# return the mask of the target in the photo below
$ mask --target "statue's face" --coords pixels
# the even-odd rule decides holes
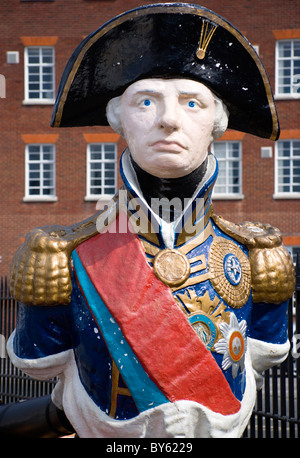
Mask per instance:
[[[186,79],[164,79],[155,78],[141,80],[128,87],[121,97],[121,122],[125,138],[129,147],[132,157],[139,166],[150,174],[163,178],[176,178],[186,175],[194,170],[203,163],[206,158],[209,146],[211,142],[215,115],[215,104],[213,95],[209,89],[201,83]]]

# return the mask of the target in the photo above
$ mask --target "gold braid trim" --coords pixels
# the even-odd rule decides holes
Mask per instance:
[[[13,259],[10,275],[10,288],[12,296],[17,300],[28,305],[39,306],[69,305],[71,298],[72,287],[71,282],[71,253],[79,244],[99,233],[106,226],[111,222],[111,218],[115,218],[118,211],[118,194],[107,207],[86,220],[70,226],[55,225],[42,227],[34,229],[27,234],[25,241],[18,249]]]
[[[234,239],[248,247],[249,251],[249,259],[251,267],[252,291],[253,302],[278,303],[283,302],[291,298],[295,289],[295,272],[291,257],[285,246],[282,243],[282,236],[278,229],[267,224],[246,222],[239,224],[232,223],[213,213],[212,218],[215,223],[221,230]]]

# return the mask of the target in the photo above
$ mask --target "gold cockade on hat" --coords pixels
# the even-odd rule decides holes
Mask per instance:
[[[202,25],[199,43],[196,53],[197,58],[200,60],[204,59],[207,48],[216,30],[217,26],[212,25],[210,28],[208,22],[203,19],[202,20]]]

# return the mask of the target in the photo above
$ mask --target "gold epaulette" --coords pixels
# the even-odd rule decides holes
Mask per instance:
[[[252,291],[253,302],[280,303],[285,301],[291,298],[295,289],[295,272],[291,257],[287,249],[282,243],[282,238],[280,230],[268,224],[246,222],[239,224],[232,223],[219,216],[213,214],[212,218],[215,223],[221,230],[234,239],[243,244],[249,249],[249,258],[251,269]]]
[[[72,286],[71,281],[71,253],[79,244],[99,233],[110,221],[110,215],[114,213],[115,218],[116,212],[111,211],[116,203],[116,199],[113,199],[108,207],[89,218],[79,223],[69,226],[62,226],[58,225],[41,227],[33,230],[28,233],[23,244],[18,249],[13,259],[10,275],[10,290],[13,297],[17,300],[28,305],[39,306],[68,305],[71,299]]]

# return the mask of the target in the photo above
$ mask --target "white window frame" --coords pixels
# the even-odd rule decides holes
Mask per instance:
[[[28,46],[24,48],[24,99],[23,104],[28,105],[34,105],[38,104],[45,105],[53,105],[55,102],[55,48],[52,46]],[[38,98],[29,98],[29,67],[34,66],[39,67],[40,70],[39,75],[39,84],[41,85],[43,82],[41,75],[41,71],[43,67],[52,67],[53,85],[53,90],[50,91],[53,92],[53,97],[49,98],[45,98],[41,97],[42,92],[41,87],[37,92],[41,93]],[[38,64],[28,64],[28,49],[39,49],[39,54],[40,60]],[[53,61],[51,64],[47,63],[41,63],[41,55],[42,49],[51,49],[53,53]]]
[[[25,196],[23,199],[24,202],[52,202],[57,201],[56,190],[56,152],[54,144],[44,143],[39,144],[35,143],[26,145],[25,152]],[[29,177],[29,173],[33,171],[30,169],[30,165],[36,161],[29,160],[29,154],[33,152],[29,150],[31,146],[39,147],[39,153],[43,152],[42,151],[43,147],[47,146],[52,148],[53,156],[53,160],[40,160],[35,162],[41,166],[39,170],[42,175],[44,171],[44,164],[53,164],[52,174],[53,172],[53,187],[54,191],[53,194],[43,194],[42,191],[44,188],[43,183],[39,188],[41,193],[37,194],[30,194]],[[43,180],[43,176],[40,176],[39,181]]]
[[[297,252],[299,252],[300,250],[300,246],[298,245],[286,245],[286,247],[291,256],[294,266],[296,267],[297,256]]]
[[[226,182],[224,186],[226,188],[225,192],[217,192],[218,179],[217,178],[213,193],[213,200],[240,200],[244,198],[242,191],[242,142],[233,140],[224,141],[216,142],[211,145],[211,151],[214,155],[214,144],[225,144],[225,159],[218,159],[216,155],[218,162],[220,168],[222,162],[226,162]],[[228,188],[232,185],[229,181],[228,171],[229,171],[227,166],[229,161],[239,162],[239,192],[235,193],[228,191]],[[235,158],[231,158],[229,155],[229,149],[231,144],[237,144],[239,149],[239,157]]]
[[[85,200],[88,201],[105,200],[105,201],[109,200],[113,197],[117,190],[117,144],[112,142],[97,142],[95,143],[89,143],[87,146],[87,153],[86,157],[87,162],[86,171],[87,169],[86,182],[86,193]],[[101,162],[102,180],[105,175],[105,163],[114,163],[114,177],[113,175],[114,183],[114,194],[105,194],[105,186],[102,181],[101,187],[103,192],[99,194],[92,194],[91,191],[92,184],[91,183],[91,164],[94,162]],[[106,145],[114,146],[114,159],[107,159],[103,158],[100,160],[91,160],[91,152],[93,145],[101,148],[102,154]]]
[[[300,192],[295,192],[291,191],[287,192],[278,191],[279,185],[278,181],[279,177],[279,170],[278,161],[283,159],[279,155],[279,149],[280,145],[284,142],[290,142],[290,151],[294,152],[293,151],[292,146],[292,142],[296,141],[300,143],[300,139],[285,139],[279,140],[275,144],[275,150],[274,179],[274,190],[273,199],[300,199]],[[293,154],[288,157],[284,160],[289,160],[291,166],[293,160],[300,160],[300,156],[293,156]],[[292,187],[293,183],[290,180],[290,183],[285,185]],[[300,182],[299,185],[300,187]]]
[[[275,97],[277,100],[284,99],[300,99],[300,68],[299,71],[299,78],[293,77],[294,71],[294,63],[296,59],[295,57],[283,58],[279,58],[279,48],[282,43],[290,43],[294,51],[294,42],[300,42],[300,38],[296,39],[279,40],[276,42],[275,59]],[[290,83],[290,92],[284,93],[279,92],[279,60],[285,60],[291,62],[290,67],[291,72]]]

